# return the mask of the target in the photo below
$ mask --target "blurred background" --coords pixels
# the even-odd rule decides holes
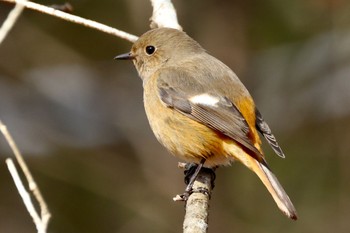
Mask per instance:
[[[143,109],[142,84],[131,62],[113,60],[114,56],[129,51],[131,43],[115,37],[36,12],[26,10],[0,47],[0,118],[8,127],[24,156],[47,202],[53,216],[48,231],[53,233],[138,232],[181,232],[184,213],[183,203],[174,203],[171,198],[184,190],[183,171],[177,168],[177,160],[168,154],[156,140],[150,129]],[[289,1],[267,0],[232,1],[196,0],[173,0],[183,29],[212,54],[222,60],[235,71],[250,91],[285,152],[286,159],[279,159],[265,143],[266,158],[296,206],[300,220],[293,222],[282,215],[257,177],[240,164],[218,169],[216,183],[210,205],[209,232],[308,232],[313,233],[350,232],[350,156],[350,2],[346,0],[304,0]],[[139,35],[148,30],[152,7],[148,0],[71,0],[75,14]],[[37,232],[27,213],[5,165],[5,158],[13,155],[4,139],[0,136],[0,232]],[[0,23],[4,20],[14,5],[0,2]],[[55,1],[39,1],[46,5],[64,3]]]

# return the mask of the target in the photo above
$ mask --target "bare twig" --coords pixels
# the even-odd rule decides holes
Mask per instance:
[[[9,158],[5,160],[8,167],[10,173],[14,181],[18,191],[28,211],[34,222],[37,229],[38,233],[45,233],[47,228],[47,224],[43,224],[43,223],[33,204],[29,194],[24,187],[24,186],[17,171],[12,159]]]
[[[207,170],[202,169],[199,174],[193,186],[193,193],[189,197],[186,203],[186,211],[183,224],[183,233],[206,233],[208,229],[209,202],[212,189],[212,180],[213,178],[210,172]]]
[[[64,12],[59,10],[54,9],[54,8],[38,4],[33,2],[22,0],[0,0],[6,2],[15,3],[18,5],[22,5],[26,8],[34,10],[43,13],[60,18],[65,20],[98,30],[115,36],[120,38],[125,39],[131,42],[134,42],[139,38],[136,36],[128,33],[108,26],[97,22],[67,13]]]
[[[12,137],[4,124],[0,121],[0,130],[4,136],[6,140],[10,146],[15,156],[17,161],[21,168],[25,177],[26,177],[29,187],[29,189],[33,194],[39,204],[41,210],[40,221],[40,226],[37,225],[38,220],[33,217],[32,212],[30,212],[31,216],[32,216],[38,230],[38,232],[42,233],[46,232],[46,229],[48,225],[51,215],[49,211],[48,207],[37,185],[22,156]],[[27,205],[28,199],[25,194],[23,198],[23,192],[18,187],[18,181],[14,180],[19,191],[28,210],[28,211],[32,211]],[[11,168],[11,174],[15,180],[12,172],[13,168]],[[8,167],[10,162],[7,161]],[[30,196],[29,199],[30,201]]]
[[[153,8],[153,13],[151,19],[150,18],[151,22],[150,28],[158,28],[165,27],[174,28],[182,31],[182,27],[178,23],[176,11],[171,1],[172,0],[151,0],[151,1]]]
[[[4,39],[7,35],[14,25],[18,18],[21,14],[24,8],[24,6],[20,4],[16,4],[14,8],[13,8],[4,22],[1,27],[0,32],[0,44],[2,43]]]
[[[214,183],[215,177],[215,169],[202,168],[199,173],[193,185],[191,193],[188,198],[185,205],[185,215],[183,225],[183,233],[206,233],[208,229],[209,202]],[[179,168],[185,169],[185,175],[188,175],[189,169],[192,164],[180,162],[178,164]],[[184,201],[183,195],[177,195],[172,199],[175,201]]]

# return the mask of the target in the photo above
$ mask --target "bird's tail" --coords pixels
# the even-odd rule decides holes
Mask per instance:
[[[231,150],[231,152],[235,151],[236,153],[232,154],[233,156],[253,171],[259,177],[270,193],[279,208],[285,215],[294,220],[297,220],[297,213],[295,208],[282,186],[279,182],[277,178],[267,166],[261,163],[254,158],[242,151]]]
[[[279,182],[277,178],[271,171],[268,167],[263,164],[255,160],[251,162],[254,163],[252,167],[252,170],[256,173],[268,190],[272,196],[276,203],[279,208],[285,215],[294,220],[297,220],[297,213],[295,208],[289,197]]]

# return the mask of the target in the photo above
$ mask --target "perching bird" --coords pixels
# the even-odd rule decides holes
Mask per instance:
[[[290,218],[296,220],[297,216],[295,208],[281,185],[268,166],[263,154],[259,132],[263,135],[277,155],[285,157],[269,127],[262,117],[248,91],[233,71],[223,63],[206,52],[197,42],[181,31],[169,28],[160,28],[145,32],[133,45],[130,53],[119,55],[115,59],[128,59],[132,60],[143,82],[145,110],[151,127],[158,141],[174,155],[183,161],[199,164],[209,168],[218,166],[227,165],[236,160],[241,162],[258,176],[266,187],[281,210]]]

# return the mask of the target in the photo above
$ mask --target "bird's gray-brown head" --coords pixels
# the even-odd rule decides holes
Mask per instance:
[[[157,28],[149,31],[143,34],[132,46],[130,53],[120,55],[115,58],[118,59],[128,59],[132,60],[141,78],[146,79],[159,69],[165,66],[175,66],[186,60],[192,55],[204,52],[204,50],[198,43],[183,32],[172,28]]]

